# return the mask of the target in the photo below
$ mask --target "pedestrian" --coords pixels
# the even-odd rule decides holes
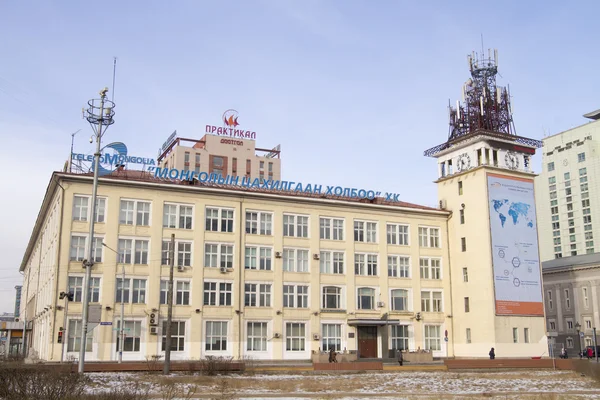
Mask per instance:
[[[332,348],[331,347],[329,354],[329,363],[337,363],[336,354],[335,350]]]
[[[587,350],[587,356],[588,360],[592,358],[593,356],[593,351],[591,347],[588,347]]]
[[[400,350],[397,350],[397,359],[399,363],[400,366],[404,365],[403,364],[403,357],[402,350],[398,349]]]
[[[494,360],[495,358],[495,352],[493,347],[492,347],[489,353],[489,356],[491,360]]]

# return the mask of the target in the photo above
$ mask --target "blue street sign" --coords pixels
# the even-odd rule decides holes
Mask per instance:
[[[112,322],[100,322],[100,325],[112,325]]]

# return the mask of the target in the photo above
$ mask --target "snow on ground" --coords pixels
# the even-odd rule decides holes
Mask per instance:
[[[573,371],[546,371],[462,372],[445,372],[441,371],[421,372],[326,373],[318,374],[305,373],[241,375],[237,374],[212,377],[179,373],[166,377],[159,374],[127,373],[94,373],[88,375],[94,383],[88,392],[96,393],[123,388],[133,388],[135,385],[154,394],[161,394],[165,389],[165,382],[174,383],[179,390],[186,390],[196,387],[196,395],[206,396],[212,393],[220,393],[224,390],[240,399],[253,400],[262,400],[264,395],[270,400],[293,400],[324,396],[347,400],[356,400],[362,398],[392,399],[432,396],[488,395],[492,394],[503,395],[503,399],[520,399],[526,394],[530,395],[555,393],[569,396],[574,399],[600,399],[600,384],[587,377],[583,377]]]

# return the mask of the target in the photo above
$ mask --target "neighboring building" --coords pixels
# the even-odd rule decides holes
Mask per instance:
[[[539,215],[541,254],[542,261],[558,258],[598,252],[600,247],[594,244],[594,238],[600,239],[600,110],[584,115],[593,121],[575,128],[547,137],[543,139],[543,168],[541,173],[536,179],[537,206]]]
[[[581,349],[594,344],[593,328],[600,328],[600,253],[594,253],[556,259],[544,262],[543,267],[546,319],[548,331],[555,335],[556,349],[566,348],[571,355],[577,355]],[[584,337],[578,337],[579,333]]]
[[[160,167],[181,170],[193,171],[197,174],[204,172],[209,174],[214,173],[224,176],[229,175],[249,178],[253,180],[257,178],[261,180],[281,180],[281,172],[280,145],[271,150],[267,149],[255,148],[255,140],[212,135],[207,133],[203,138],[199,140],[176,138],[162,153],[157,160]],[[192,143],[188,146],[183,146],[182,142]]]
[[[0,325],[0,357],[14,356],[22,354],[22,350],[24,329],[24,322],[22,321],[18,322],[1,320]],[[28,323],[26,337],[30,338],[31,323]]]
[[[16,291],[15,298],[15,305],[14,316],[15,318],[19,318],[20,314],[21,294],[22,287],[23,286],[19,285],[14,287]]]
[[[9,322],[11,322],[15,320],[15,315],[12,313],[7,313],[5,312],[0,315],[0,321]]]
[[[175,359],[196,358],[215,355],[269,359],[310,359],[312,351],[329,350],[357,352],[362,357],[389,357],[398,348],[431,350],[436,357],[453,356],[453,345],[444,341],[446,330],[453,339],[446,223],[449,212],[405,203],[329,196],[222,187],[166,181],[140,171],[134,180],[132,171],[120,171],[99,179],[95,263],[92,272],[92,304],[102,304],[102,321],[112,322],[112,326],[95,326],[89,339],[87,360],[115,360],[121,293],[120,263],[125,262],[126,335],[124,351],[125,360],[144,360],[147,355],[162,354],[162,325],[167,315],[165,302],[169,242],[172,232],[176,238],[175,303]],[[78,357],[85,252],[90,216],[91,176],[54,172],[21,267],[24,274],[24,292],[28,296],[21,306],[34,321],[33,348],[42,360],[59,360],[62,345],[56,339],[64,320],[64,300],[59,300],[59,292],[73,292],[75,301],[69,303],[65,336],[65,356]],[[100,242],[119,252],[120,256],[101,246]]]
[[[540,356],[547,352],[542,292],[541,267],[539,260],[533,179],[535,175],[530,167],[530,158],[541,145],[539,141],[515,135],[510,108],[510,97],[507,90],[496,85],[497,59],[477,59],[469,57],[471,76],[463,89],[464,103],[450,108],[450,134],[447,142],[426,151],[425,155],[437,158],[439,173],[437,183],[440,206],[452,212],[448,225],[448,242],[452,280],[452,324],[454,332],[454,352],[456,357],[485,357],[493,346],[498,357],[521,357]]]

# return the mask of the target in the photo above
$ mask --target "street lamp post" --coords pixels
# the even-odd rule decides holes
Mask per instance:
[[[94,263],[94,226],[96,214],[96,207],[101,143],[103,133],[102,129],[106,130],[114,122],[113,118],[114,114],[114,103],[106,98],[108,88],[105,88],[100,91],[100,99],[89,100],[86,118],[92,127],[95,134],[96,146],[96,150],[94,154],[93,171],[93,182],[92,191],[90,223],[87,247],[88,258],[84,261],[83,265],[86,271],[85,275],[83,291],[82,318],[81,345],[79,357],[78,372],[83,374],[84,368],[88,328],[88,323],[89,291],[91,275],[91,270]]]
[[[578,341],[579,353],[581,357],[581,355],[582,349],[580,335],[580,331],[581,325],[577,322],[576,321],[575,327],[577,334]]]
[[[125,266],[124,259],[121,265],[122,265],[122,271],[121,294],[121,310],[120,321],[119,334],[118,363],[122,363],[122,356],[124,343],[124,298]],[[117,255],[117,269],[118,267],[120,253],[116,251],[108,246],[104,243],[102,243],[103,246],[113,252]]]

